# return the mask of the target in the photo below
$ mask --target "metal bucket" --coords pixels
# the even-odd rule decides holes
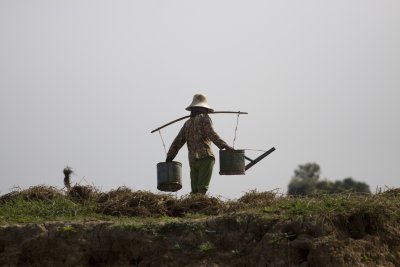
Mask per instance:
[[[244,150],[221,150],[219,151],[220,163],[220,175],[241,175],[245,174],[245,154]]]
[[[157,164],[157,189],[161,191],[171,192],[175,192],[181,189],[182,187],[181,181],[182,173],[181,175],[182,164],[179,162],[174,161],[170,162],[161,162]]]

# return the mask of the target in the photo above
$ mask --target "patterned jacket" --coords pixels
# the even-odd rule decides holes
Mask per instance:
[[[199,114],[187,120],[174,140],[168,152],[167,157],[173,159],[177,154],[181,147],[187,142],[188,151],[189,155],[189,162],[191,166],[195,159],[199,159],[204,158],[208,156],[215,157],[212,151],[211,146],[211,140],[219,149],[229,148],[226,142],[224,142],[214,130],[212,126],[212,122],[210,117],[206,114]]]

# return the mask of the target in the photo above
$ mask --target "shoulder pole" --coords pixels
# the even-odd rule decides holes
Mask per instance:
[[[190,115],[188,115],[183,117],[182,117],[168,123],[158,128],[151,131],[151,133],[153,133],[160,130],[161,129],[174,123],[179,121],[190,117]],[[207,113],[210,114],[219,114],[223,113],[234,114],[248,114],[247,112],[243,112],[237,111],[239,112],[233,111],[215,111]]]

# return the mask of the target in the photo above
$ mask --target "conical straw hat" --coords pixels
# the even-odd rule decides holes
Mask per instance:
[[[207,96],[202,94],[196,94],[193,96],[193,100],[192,102],[186,109],[186,110],[191,111],[191,108],[196,107],[200,107],[208,109],[209,111],[210,112],[215,111],[208,105]]]

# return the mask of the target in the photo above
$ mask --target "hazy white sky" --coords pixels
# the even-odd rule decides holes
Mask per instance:
[[[0,194],[7,193],[12,186],[26,187],[42,184],[62,187],[62,169],[68,165],[76,171],[73,181],[97,186],[104,191],[124,185],[137,190],[157,191],[156,164],[166,158],[159,135],[149,132],[165,123],[188,114],[185,110],[195,93],[204,93],[215,110],[248,111],[249,115],[240,116],[235,148],[268,149],[274,145],[277,150],[242,176],[219,176],[218,148],[213,147],[217,158],[209,193],[235,199],[252,188],[262,191],[278,188],[284,193],[297,165],[309,162],[320,163],[323,178],[334,180],[350,177],[368,183],[373,191],[378,187],[400,187],[398,173],[400,146],[400,0],[349,0],[259,1],[205,0],[201,1],[179,0],[114,1],[0,0],[0,167],[1,171]],[[229,143],[233,143],[236,115],[212,115],[216,131]],[[185,146],[175,159],[183,163],[183,188],[178,195],[190,192],[188,153]],[[163,129],[162,134],[168,148],[184,121]],[[262,152],[247,151],[245,155],[254,158]]]

